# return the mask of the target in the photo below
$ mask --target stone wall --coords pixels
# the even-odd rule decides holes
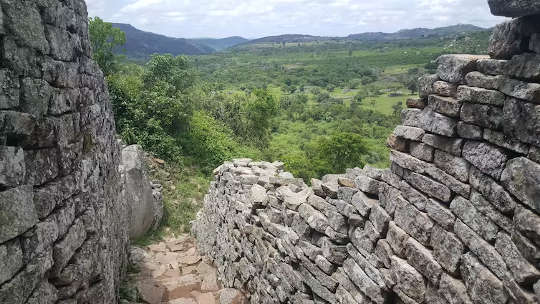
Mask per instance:
[[[311,180],[312,187],[282,171],[282,164],[236,160],[218,167],[204,206],[193,226],[200,250],[215,262],[221,279],[226,286],[245,289],[251,296],[251,303],[422,303],[437,304],[472,303],[540,303],[540,53],[538,46],[540,15],[514,19],[497,27],[491,43],[490,52],[492,56],[448,55],[438,58],[438,73],[420,79],[420,98],[408,101],[402,122],[388,140],[391,150],[391,169],[384,170],[367,167],[348,170],[346,174],[325,176],[322,180]],[[490,1],[492,5],[508,6],[509,15],[519,14],[519,4],[527,8],[522,15],[532,14],[528,2],[536,5],[538,1]],[[506,8],[492,7],[500,15]]]
[[[127,205],[117,199],[120,188],[118,168],[120,158],[111,106],[101,70],[91,59],[85,1],[81,0],[0,0],[0,303],[115,303],[120,278],[125,266],[128,238]]]

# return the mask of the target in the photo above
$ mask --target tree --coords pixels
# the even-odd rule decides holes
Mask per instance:
[[[353,103],[358,104],[358,105],[362,104],[363,99],[363,95],[360,93],[359,93],[354,96]]]
[[[98,64],[106,76],[115,72],[116,68],[116,63],[115,56],[113,51],[116,47],[124,45],[126,42],[126,37],[124,32],[119,29],[113,28],[111,23],[104,22],[103,20],[98,17],[89,18],[89,30],[90,40],[93,52],[93,58]]]
[[[363,140],[361,135],[347,132],[338,132],[328,136],[324,136],[319,139],[315,149],[318,158],[326,163],[330,172],[344,172],[346,168],[360,167],[364,166],[363,156],[368,150]]]
[[[408,88],[411,92],[411,94],[414,94],[418,89],[418,82],[416,77],[413,77],[409,79],[407,83],[407,90]]]
[[[398,102],[392,106],[393,111],[393,115],[398,117],[401,112],[403,108],[402,102]]]

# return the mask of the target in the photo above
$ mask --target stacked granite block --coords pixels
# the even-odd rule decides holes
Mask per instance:
[[[420,78],[420,98],[407,101],[408,109],[403,111],[403,122],[387,140],[391,150],[391,168],[384,170],[367,167],[347,170],[346,174],[325,176],[322,180],[311,180],[311,187],[282,170],[282,164],[235,160],[216,169],[215,178],[194,226],[200,249],[215,262],[224,285],[245,289],[251,296],[251,303],[378,303],[430,303],[443,304],[466,303],[540,303],[540,53],[536,46],[540,28],[536,23],[540,20],[535,1],[489,1],[499,14],[509,10],[515,16],[520,10],[528,12],[497,28],[491,42],[491,56],[447,55],[439,57],[437,74]]]
[[[18,303],[116,303],[121,276],[126,267],[128,240],[128,207],[117,198],[120,188],[118,168],[120,157],[111,105],[102,73],[96,63],[92,61],[88,31],[86,6],[84,0],[0,0],[0,304]]]

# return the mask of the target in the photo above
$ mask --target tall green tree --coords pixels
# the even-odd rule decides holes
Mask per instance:
[[[315,156],[326,164],[326,168],[331,172],[344,172],[347,168],[362,167],[365,165],[363,158],[368,151],[368,148],[361,135],[355,133],[345,132],[337,132],[327,136],[322,136],[318,141],[315,148]]]
[[[126,42],[126,37],[124,32],[119,29],[113,28],[111,23],[104,22],[103,20],[98,17],[89,18],[89,28],[90,40],[93,52],[93,58],[99,65],[105,75],[110,75],[116,71],[116,61],[113,51],[116,47],[124,45]]]

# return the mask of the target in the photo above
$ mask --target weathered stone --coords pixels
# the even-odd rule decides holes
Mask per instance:
[[[433,75],[425,75],[419,78],[418,80],[419,94],[421,98],[427,98],[433,91],[433,83],[434,83],[439,80],[439,76],[435,74]]]
[[[469,99],[473,99],[473,97],[477,97],[475,102],[484,103],[488,103],[493,104],[492,101],[498,102],[497,101],[501,93],[495,91],[491,91],[488,93],[489,99],[481,98],[477,98],[480,96],[473,94],[473,87],[486,89],[491,90],[497,90],[501,85],[501,81],[505,77],[501,76],[502,72],[502,67],[500,71],[490,71],[498,76],[485,75],[479,72],[471,72],[466,75],[466,81],[469,88],[462,91],[463,97]],[[503,101],[504,103],[504,95],[502,95]],[[481,64],[479,60],[479,67]],[[479,93],[482,91],[476,91]]]
[[[463,143],[463,139],[458,139],[442,136],[431,134],[426,134],[423,138],[423,143],[425,143],[440,150],[450,153],[457,156],[461,156]]]
[[[390,268],[391,262],[390,257],[394,255],[394,253],[392,249],[387,240],[383,239],[382,239],[377,242],[377,244],[374,253],[377,257],[379,261],[384,267],[389,268]]]
[[[540,54],[526,53],[525,54],[517,55],[513,56],[511,60],[508,63],[505,70],[505,75],[515,78],[522,79],[527,79],[535,81],[540,79],[540,69],[537,68],[540,66]]]
[[[528,157],[528,158],[537,163],[540,163],[540,149],[539,147],[531,146],[529,150]]]
[[[462,103],[453,97],[445,97],[434,95],[430,95],[428,99],[428,106],[433,110],[438,113],[440,113],[452,117],[458,117],[460,112],[461,106]]]
[[[415,108],[422,109],[426,107],[426,103],[424,99],[419,98],[415,98],[413,99],[409,98],[408,100],[407,98],[406,104],[408,108]]]
[[[431,252],[415,240],[413,238],[409,238],[406,244],[405,255],[407,257],[407,261],[417,270],[426,277],[429,281],[435,285],[438,285],[440,277],[442,270],[441,266],[436,262]]]
[[[404,198],[413,204],[417,209],[421,211],[425,211],[426,206],[429,202],[429,198],[411,186],[405,181],[400,182],[400,188],[401,194]],[[392,199],[395,201],[392,203],[396,204],[399,198],[397,197]],[[401,195],[397,192],[397,196]]]
[[[310,196],[312,192],[311,188],[306,188],[298,192],[294,192],[289,186],[280,186],[276,191],[276,195],[279,200],[283,201],[284,205],[288,208],[292,210],[297,210],[300,205],[306,202],[308,197]],[[337,198],[337,188],[334,196]],[[323,188],[324,190],[324,183]]]
[[[387,239],[386,239],[388,243],[396,254],[400,256],[402,256],[404,252],[405,248],[405,245],[409,237],[407,233],[397,226],[395,222],[391,221],[389,224],[389,229],[387,235]]]
[[[362,191],[366,193],[373,194],[378,194],[378,190],[380,186],[380,182],[377,181],[364,175],[359,175],[355,180],[356,187]]]
[[[467,184],[461,182],[452,176],[448,174],[442,170],[434,166],[431,166],[426,169],[426,173],[431,177],[436,180],[440,183],[446,186],[452,191],[467,198],[470,196],[470,186]]]
[[[443,81],[436,81],[433,85],[433,93],[437,94],[438,95],[449,97],[455,97],[457,92],[457,85]]]
[[[413,157],[429,162],[433,162],[434,148],[426,144],[417,142],[411,142],[410,145],[410,153]]]
[[[252,187],[250,192],[251,196],[251,202],[254,204],[261,204],[263,205],[267,203],[268,199],[265,188],[257,184]]]
[[[365,225],[363,229],[357,228],[354,231],[349,237],[354,245],[357,249],[364,252],[369,253],[373,252],[376,242],[380,239],[380,235],[373,225],[370,221],[366,221]]]
[[[518,139],[523,142],[532,144],[540,147],[540,127],[540,105],[528,103],[512,98],[508,98],[505,103],[503,112],[504,118],[503,127],[504,125],[504,134],[512,138]]]
[[[487,56],[461,55],[444,55],[437,58],[438,68],[437,73],[440,79],[452,83],[462,83],[466,74],[476,69],[477,60],[483,59],[487,59]]]
[[[163,202],[154,198],[153,191],[148,174],[144,153],[141,147],[137,145],[133,145],[127,147],[122,150],[122,160],[120,170],[122,175],[123,185],[121,196],[131,208],[130,229],[130,238],[136,238],[140,237],[153,228],[157,228],[161,220],[163,213]]]
[[[367,296],[374,302],[379,304],[383,304],[386,300],[387,296],[386,292],[379,286],[374,282],[368,276],[353,259],[349,258],[344,263],[343,268],[345,272],[349,277],[354,284]]]
[[[336,182],[323,182],[322,186],[321,184],[322,189],[325,194],[325,196],[327,196],[331,198],[337,198],[337,195],[339,186],[336,179]]]
[[[322,233],[324,233],[329,224],[327,218],[323,214],[316,210],[308,204],[303,204],[297,209],[300,215],[308,224],[311,228]]]
[[[422,110],[414,109],[407,109],[402,112],[402,124],[406,126],[418,127],[430,132],[450,137],[455,135],[455,128],[457,123],[456,119],[442,115],[433,111],[430,107],[426,107],[426,108]]]
[[[512,220],[505,216],[494,208],[493,204],[489,202],[478,192],[474,191],[471,196],[470,201],[473,206],[481,213],[487,217],[496,224],[502,229],[508,232],[512,232],[513,228]]]
[[[463,261],[460,267],[461,274],[464,279],[469,294],[474,303],[489,304],[497,303],[498,304],[502,304],[506,303],[508,296],[504,289],[503,283],[494,276],[490,271],[480,264],[480,263],[473,254],[468,253],[463,256],[462,261]]]
[[[355,186],[355,184],[353,180],[348,178],[339,178],[338,181],[339,186],[344,187],[354,188]]]
[[[540,218],[532,212],[522,207],[518,207],[515,212],[514,218],[514,222],[515,228],[519,231],[524,235],[533,241],[536,245],[540,247]]]
[[[468,182],[470,165],[465,159],[454,156],[439,150],[435,150],[434,162],[436,166],[455,177],[459,180],[463,182]]]
[[[488,218],[477,211],[473,204],[469,201],[461,197],[457,197],[451,202],[450,208],[454,214],[466,224],[479,234],[485,239],[489,241],[494,240],[496,236],[498,231],[498,227]]]
[[[18,241],[11,241],[13,242],[8,242],[0,246],[0,268],[3,270],[0,273],[0,285],[9,280],[23,267],[23,255],[22,250]]]
[[[503,75],[507,62],[506,60],[488,59],[480,59],[482,60],[478,60],[477,65],[479,71],[484,74],[489,75]]]
[[[25,170],[24,153],[22,149],[14,147],[0,146],[0,186],[9,187],[14,187],[18,186],[22,184],[24,180]]]
[[[499,146],[516,152],[524,155],[528,153],[529,149],[528,145],[522,143],[514,139],[510,138],[502,133],[494,131],[489,129],[484,130],[483,138],[487,141],[494,144]]]
[[[387,143],[386,141],[387,146],[394,150],[395,150],[403,152],[408,152],[408,140],[398,137],[393,134],[390,134],[387,139]]]
[[[503,188],[492,179],[475,168],[471,168],[470,175],[470,182],[471,186],[479,191],[486,198],[498,209],[503,213],[507,213],[511,212],[515,208],[517,203],[515,201]]]
[[[517,18],[503,23],[496,26],[491,37],[488,52],[491,57],[497,59],[511,59],[513,55],[518,55],[528,51],[528,42],[533,33],[537,32],[540,25],[537,16],[527,16],[525,17]],[[502,73],[495,73],[499,75]]]
[[[508,78],[504,78],[501,82],[500,91],[509,96],[528,101],[536,104],[540,104],[540,84],[527,82],[522,81]]]
[[[242,295],[238,290],[230,288],[225,288],[219,292],[219,304],[241,304],[243,300],[243,296]]]
[[[538,54],[540,54],[540,33],[533,33],[531,37],[529,43],[529,50]]]
[[[394,134],[395,136],[410,140],[417,141],[421,141],[423,136],[424,136],[425,132],[423,129],[419,128],[403,126],[397,126],[394,130]]]
[[[431,242],[430,244],[433,248],[433,255],[436,261],[447,271],[451,273],[455,273],[457,271],[461,256],[464,250],[464,246],[457,237],[453,234],[445,230],[439,226],[435,226],[432,231]]]
[[[66,235],[59,243],[54,246],[53,257],[55,262],[53,271],[58,274],[68,263],[75,253],[76,250],[81,247],[86,238],[86,231],[83,223],[81,220],[77,220],[69,230],[69,231]]]
[[[498,106],[503,106],[505,99],[505,95],[495,90],[491,90],[475,87],[465,86],[463,85],[458,88],[457,97],[458,101],[466,102],[484,104]],[[467,76],[471,75],[473,73],[469,73]],[[495,89],[499,88],[497,86]]]
[[[474,125],[464,123],[464,122],[460,121],[457,126],[457,131],[459,136],[464,138],[471,139],[482,139],[482,128]]]
[[[431,234],[431,230],[433,227],[433,223],[427,214],[419,211],[413,206],[407,203],[400,203],[396,208],[394,220],[397,225],[398,226],[421,243],[428,246]]]
[[[487,174],[498,180],[499,180],[508,157],[503,150],[492,145],[475,141],[467,141],[464,146],[463,151],[463,157],[482,172]]]
[[[0,69],[0,110],[14,108],[19,105],[19,97],[20,87],[18,79],[13,76],[11,71],[7,69]]]
[[[326,197],[326,195],[322,188],[322,181],[321,181],[317,179],[311,179],[311,182],[312,188],[315,194],[321,197]]]
[[[444,228],[451,229],[455,221],[455,216],[449,209],[439,202],[435,200],[431,199],[426,205],[426,211],[431,219],[432,219]]]
[[[500,254],[506,263],[513,276],[518,283],[527,283],[536,282],[540,277],[540,271],[537,269],[526,260],[522,256],[515,244],[512,242],[511,238],[508,234],[504,233],[498,233],[497,240],[495,246],[496,249]]]
[[[5,26],[11,30],[14,35],[23,45],[28,46],[44,54],[47,54],[49,50],[49,45],[45,36],[43,23],[37,7],[33,5],[30,5],[17,2],[6,3],[3,9],[6,21]]]
[[[439,293],[445,298],[448,303],[457,304],[473,304],[468,295],[466,287],[461,281],[457,280],[446,274],[443,274],[440,281],[439,289]]]
[[[494,247],[484,240],[469,227],[459,220],[457,220],[454,229],[456,234],[464,244],[470,249],[472,253],[481,260],[484,265],[488,268],[502,281],[508,280],[510,275],[503,259],[500,254],[496,251]]]
[[[32,227],[38,222],[38,217],[34,206],[32,188],[31,186],[21,186],[21,187],[10,189],[0,193],[0,210],[3,210],[0,214],[0,244],[15,237],[25,232]]]
[[[523,203],[540,213],[540,165],[523,157],[510,160],[502,174],[501,181],[504,186],[509,191]]]
[[[498,16],[515,17],[527,16],[529,15],[540,14],[540,4],[534,1],[510,0],[490,0],[488,1],[491,11],[491,13]]]
[[[377,201],[366,196],[363,192],[359,191],[353,197],[351,203],[357,210],[360,214],[361,215],[365,217],[368,217],[370,213],[372,208],[377,205]]]
[[[503,117],[503,110],[500,108],[487,105],[475,104],[471,104],[465,103],[461,108],[460,118],[464,122],[484,127],[498,130],[502,129]]]
[[[394,286],[394,290],[398,290],[402,292],[409,297],[415,301],[419,303],[423,303],[426,290],[425,283],[423,278],[421,274],[414,268],[405,261],[395,256],[391,258],[392,261],[391,270],[396,281],[396,285]]]
[[[407,154],[392,150],[390,156],[390,160],[398,165],[403,168],[419,173],[423,173],[427,165],[426,163],[411,156]]]
[[[387,231],[389,222],[391,218],[385,210],[379,206],[374,206],[370,214],[369,219],[372,224],[373,224],[374,228],[378,231],[380,235],[385,235]]]
[[[416,173],[412,173],[405,177],[405,178],[410,184],[414,185],[417,189],[430,196],[436,198],[445,202],[450,202],[452,194],[450,189],[444,185],[422,175]]]
[[[45,80],[37,79],[26,78],[21,81],[21,98],[20,102],[22,111],[33,115],[38,118],[40,118],[48,112],[49,101],[53,94],[53,89]],[[43,103],[42,100],[48,101]]]
[[[351,244],[347,244],[347,248],[349,256],[353,259],[373,282],[382,288],[386,286],[383,278],[379,270],[376,266],[377,266],[376,258],[371,259],[371,255],[367,258]]]

